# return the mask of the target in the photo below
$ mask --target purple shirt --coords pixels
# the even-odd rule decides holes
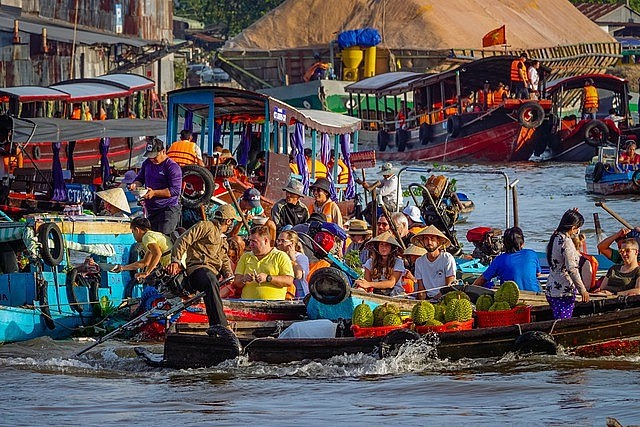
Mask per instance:
[[[154,164],[150,159],[146,159],[142,164],[140,171],[135,180],[154,190],[168,188],[172,197],[164,198],[154,197],[145,201],[147,210],[158,210],[178,205],[182,187],[182,171],[179,165],[173,159],[168,158],[160,164]]]

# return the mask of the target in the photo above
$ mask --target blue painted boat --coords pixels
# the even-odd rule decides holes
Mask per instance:
[[[80,327],[93,325],[102,320],[100,304],[117,306],[128,298],[141,295],[141,284],[126,289],[131,279],[130,272],[113,273],[108,271],[110,265],[128,263],[135,243],[129,228],[129,219],[123,218],[80,216],[29,215],[22,222],[0,221],[0,266],[4,274],[0,274],[0,343],[22,341],[44,336],[60,339],[68,337]],[[81,276],[71,269],[84,262],[86,256],[98,263],[80,279],[74,281],[70,275]]]
[[[640,194],[640,165],[631,165],[618,163],[618,149],[615,147],[600,147],[596,161],[592,161],[586,168],[585,175],[586,188],[588,192],[601,195],[636,194]]]

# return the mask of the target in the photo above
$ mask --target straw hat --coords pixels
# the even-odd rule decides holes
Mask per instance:
[[[380,173],[382,176],[386,176],[393,175],[397,174],[397,169],[393,167],[394,166],[390,163],[386,163],[381,166]]]
[[[433,225],[430,225],[419,233],[412,237],[411,242],[413,244],[420,247],[424,247],[422,243],[422,239],[421,236],[430,235],[439,237],[441,241],[443,246],[447,247],[451,245],[450,240],[437,228]]]
[[[349,227],[347,233],[351,235],[369,235],[373,232],[369,228],[366,221],[356,219],[352,219],[349,223]]]
[[[401,245],[398,242],[393,236],[391,232],[390,231],[386,231],[368,241],[366,246],[369,247],[375,247],[375,243],[382,242],[388,243],[401,249],[402,249]]]
[[[96,195],[101,198],[106,202],[114,206],[124,212],[130,214],[131,212],[127,198],[123,189],[121,188],[115,188],[96,192]]]
[[[403,255],[405,256],[409,255],[422,256],[426,254],[427,252],[423,247],[417,246],[413,244],[410,244],[404,251]]]

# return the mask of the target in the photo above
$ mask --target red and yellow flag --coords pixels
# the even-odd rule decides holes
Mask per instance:
[[[506,26],[504,25],[501,27],[493,30],[488,33],[483,37],[482,42],[483,47],[488,47],[496,45],[506,44]]]

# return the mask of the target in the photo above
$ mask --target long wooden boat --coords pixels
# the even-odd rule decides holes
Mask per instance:
[[[508,352],[523,349],[555,353],[558,346],[571,350],[617,340],[634,338],[640,336],[640,297],[613,298],[577,305],[575,315],[572,319],[558,320],[549,319],[551,310],[534,315],[531,323],[501,327],[476,329],[433,334],[427,338],[434,351],[424,356],[450,359],[499,357]],[[379,353],[381,348],[393,347],[417,337],[410,333],[404,336],[396,330],[384,337],[364,338],[347,337],[314,339],[292,339],[258,338],[244,343],[244,353],[252,361],[271,363],[286,363],[295,361],[323,359],[345,354],[366,353]],[[226,360],[232,352],[228,340],[205,335],[173,333],[168,335],[165,342],[164,355],[153,355],[140,348],[139,353],[150,363],[176,368],[212,366]]]
[[[509,81],[510,63],[517,58],[510,56],[494,56],[473,61],[439,74],[426,74],[402,72],[383,74],[360,81],[344,88],[352,96],[350,114],[363,118],[364,128],[361,139],[377,145],[379,159],[391,161],[440,161],[474,163],[486,163],[510,161],[527,161],[533,152],[536,135],[545,122],[552,105],[550,100],[529,100],[507,99],[493,101],[493,92],[500,82],[505,83]],[[388,106],[387,97],[401,98],[407,107],[411,101],[414,109],[409,113],[405,111],[406,120],[403,128],[396,119],[401,112],[395,99]],[[380,98],[384,99],[384,106],[380,107]],[[395,146],[396,150],[388,150],[387,146]],[[469,93],[474,94],[472,98],[467,97]]]
[[[630,135],[638,136],[640,129],[634,127],[629,106],[630,96],[629,82],[623,78],[606,74],[583,74],[562,79],[547,88],[546,93],[553,103],[551,115],[552,119],[535,136],[536,155],[542,160],[573,162],[587,162],[597,155],[597,148],[608,143],[616,144],[620,135],[623,140]],[[582,91],[586,79],[591,79],[598,92],[599,98],[599,108],[595,119],[581,120],[580,103]],[[610,108],[615,108],[622,119],[617,125],[607,118]]]

